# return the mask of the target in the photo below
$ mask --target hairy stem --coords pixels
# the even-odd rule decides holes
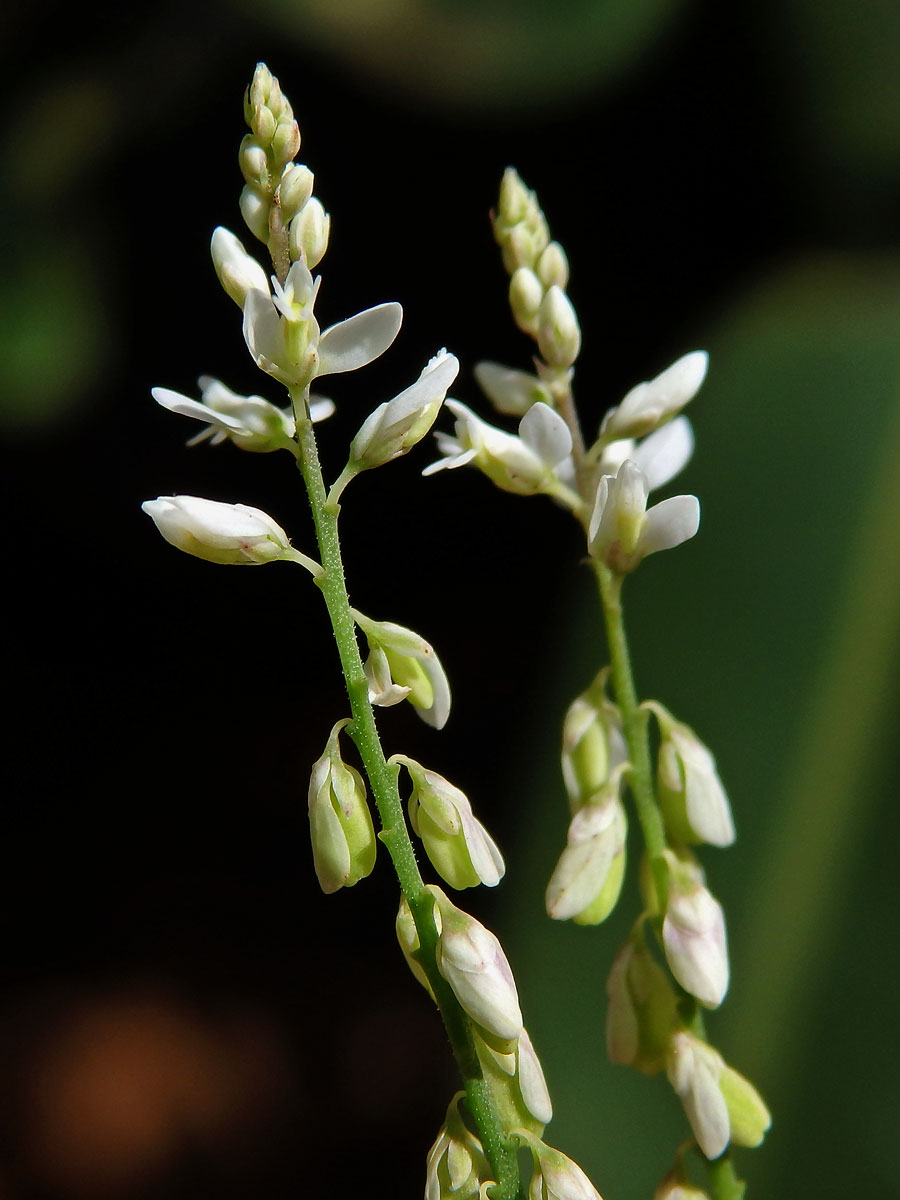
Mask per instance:
[[[328,504],[313,428],[307,414],[307,396],[302,389],[291,392],[297,428],[298,464],[306,487],[314,520],[323,570],[316,581],[322,591],[332,625],[351,706],[352,722],[347,728],[360,753],[383,828],[379,836],[388,849],[402,891],[409,904],[420,941],[420,960],[436,999],[464,1085],[468,1106],[495,1176],[491,1200],[514,1200],[520,1191],[515,1145],[507,1136],[498,1117],[477,1056],[471,1024],[451,988],[437,970],[435,952],[438,937],[433,914],[433,898],[421,878],[405,819],[397,784],[398,767],[388,764],[381,746],[360,653],[345,580],[338,533],[338,506]]]

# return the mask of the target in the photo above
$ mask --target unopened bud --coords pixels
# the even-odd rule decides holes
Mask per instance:
[[[541,254],[536,267],[536,273],[543,286],[548,289],[554,284],[565,291],[569,278],[569,267],[567,258],[563,249],[558,242],[550,242]]]
[[[559,1151],[547,1145],[537,1137],[524,1130],[514,1130],[516,1138],[531,1151],[535,1170],[529,1187],[529,1200],[603,1200],[585,1173],[575,1162]]]
[[[613,768],[626,760],[627,754],[618,709],[606,698],[605,687],[608,670],[601,671],[588,689],[574,700],[567,711],[563,722],[561,766],[571,810],[573,814],[605,785]]]
[[[289,163],[282,176],[277,193],[284,220],[289,223],[309,200],[312,194],[314,183],[314,173],[304,164]]]
[[[475,365],[474,372],[478,384],[496,410],[505,415],[521,417],[536,403],[543,402],[553,406],[550,390],[536,375],[510,368],[494,362],[484,361]]]
[[[301,137],[297,122],[291,117],[279,120],[272,138],[272,155],[275,163],[282,166],[292,161],[300,149]]]
[[[420,940],[411,909],[405,897],[401,896],[395,927],[397,939],[405,959],[414,977],[426,990],[434,1000],[434,995],[425,971],[419,960]],[[438,932],[440,932],[440,924],[439,913],[435,907],[434,911]]]
[[[642,930],[637,928],[615,957],[607,983],[608,1002],[606,1030],[607,1052],[612,1062],[633,1066],[649,1076],[665,1069],[672,1035],[678,1025],[677,998],[665,972],[653,959],[644,941]]]
[[[239,201],[239,208],[246,224],[252,233],[260,240],[267,244],[269,235],[269,216],[270,202],[260,194],[248,183],[242,190]]]
[[[624,763],[592,801],[579,808],[571,819],[566,844],[546,889],[546,906],[549,917],[559,920],[574,919],[577,924],[598,924],[607,918],[619,896],[624,875],[627,820],[618,794]]]
[[[224,503],[191,496],[172,496],[144,502],[141,507],[152,519],[167,542],[192,555],[214,563],[239,565],[260,564],[290,557],[291,549],[286,533],[268,514],[250,506]]]
[[[468,914],[453,905],[440,888],[432,885],[430,889],[434,895],[441,918],[441,932],[437,946],[436,959],[438,970],[449,984],[461,1006],[492,1043],[494,1038],[502,1050],[512,1050],[522,1030],[522,1016],[515,983],[509,963],[496,936]]]
[[[509,287],[509,300],[514,318],[519,326],[527,332],[533,332],[536,328],[537,317],[544,297],[544,290],[533,270],[525,266],[519,266],[512,275]]]
[[[454,888],[461,889],[479,885],[495,886],[503,876],[505,867],[500,851],[483,826],[475,817],[467,797],[444,777],[403,755],[395,755],[390,761],[405,767],[413,786],[409,801],[410,822],[415,833],[421,838],[429,859],[442,878]]]
[[[674,840],[686,843],[704,842],[718,846],[729,846],[735,839],[734,825],[728,800],[718,775],[713,755],[689,727],[675,720],[663,706],[651,701],[644,706],[657,716],[661,734],[658,758],[658,779],[660,803],[668,832]]]
[[[663,943],[667,960],[676,980],[705,1006],[713,1008],[720,1006],[728,988],[729,970],[724,913],[720,905],[704,885],[702,868],[685,853],[680,859],[670,850],[665,850],[665,856],[669,871],[666,911],[663,923]]]
[[[502,178],[500,187],[497,219],[507,226],[513,226],[524,220],[529,210],[529,203],[532,195],[529,190],[524,184],[514,168],[510,167],[505,170]]]
[[[239,166],[246,181],[262,188],[267,187],[269,174],[267,156],[265,151],[249,133],[242,140],[239,152]]]
[[[771,1123],[769,1111],[755,1088],[742,1075],[726,1065],[718,1051],[694,1035],[682,1030],[673,1037],[667,1067],[669,1081],[681,1099],[695,1138],[703,1153],[710,1159],[717,1158],[732,1140],[738,1145],[753,1146],[760,1144]]]
[[[291,221],[289,230],[290,238],[290,253],[292,260],[302,259],[310,270],[320,262],[327,248],[330,231],[330,218],[318,198],[313,195]]]
[[[372,871],[375,862],[377,842],[366,798],[365,785],[358,771],[344,763],[340,755],[339,734],[348,721],[343,719],[333,727],[324,754],[313,766],[309,788],[309,816],[315,871],[324,893],[332,893],[346,886],[353,886]]]
[[[577,358],[581,343],[580,327],[571,302],[560,287],[552,285],[542,300],[538,317],[537,334],[538,348],[548,365],[559,368],[569,368]]]
[[[460,1092],[453,1099],[447,1111],[444,1124],[427,1157],[425,1200],[475,1200],[481,1193],[482,1185],[492,1181],[492,1173],[481,1142],[465,1123],[459,1110],[459,1103],[464,1100],[464,1093]]]

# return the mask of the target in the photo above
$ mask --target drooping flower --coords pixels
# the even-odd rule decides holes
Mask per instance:
[[[354,619],[365,634],[370,648],[370,654],[365,666],[371,700],[375,705],[390,706],[407,698],[425,722],[440,730],[446,722],[450,708],[450,690],[446,674],[432,646],[414,631],[391,622],[374,621],[354,608]]]
[[[615,769],[609,780],[590,801],[580,806],[571,818],[565,847],[547,886],[545,899],[548,915],[555,920],[573,919],[577,924],[599,924],[610,914],[618,898],[624,877],[627,818],[619,795],[620,781],[626,763]]]
[[[291,556],[291,547],[286,533],[268,514],[250,506],[224,503],[190,496],[172,496],[144,502],[141,507],[153,520],[162,536],[171,544],[193,555],[215,563],[228,564],[259,564]]]
[[[730,1142],[753,1148],[761,1143],[771,1123],[771,1116],[758,1091],[745,1077],[727,1065],[715,1048],[683,1029],[673,1037],[668,1060],[667,1071],[670,1082],[681,1100],[698,1145],[707,1158],[713,1159],[722,1154]]]
[[[357,770],[344,762],[340,753],[339,734],[348,721],[343,719],[333,727],[325,750],[312,769],[308,794],[309,821],[315,871],[322,890],[328,895],[343,887],[352,886],[371,873],[375,863],[377,843],[363,779]]]
[[[710,751],[687,725],[675,720],[663,706],[652,700],[643,705],[656,716],[661,732],[657,772],[660,802],[668,832],[676,840],[688,843],[702,842],[722,847],[732,844],[735,839],[735,830],[729,802],[716,769],[715,761]]]
[[[493,887],[499,882],[505,871],[504,861],[497,845],[474,815],[469,801],[462,791],[436,772],[427,769],[405,755],[394,755],[389,762],[404,765],[414,786],[409,801],[410,822],[414,831],[421,839],[431,863],[446,882],[457,890],[482,884]]]
[[[678,855],[667,849],[664,853],[669,873],[666,908],[662,930],[663,944],[667,961],[678,983],[707,1007],[715,1008],[720,1005],[727,991],[729,980],[729,967],[725,921],[722,907],[705,885],[703,870],[687,850]]]

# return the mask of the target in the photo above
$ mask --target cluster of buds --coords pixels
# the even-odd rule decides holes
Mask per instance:
[[[307,166],[293,162],[300,148],[301,136],[293,112],[276,79],[264,64],[258,64],[245,96],[244,115],[250,130],[241,143],[238,161],[246,183],[240,197],[241,212],[250,231],[269,247],[276,262],[284,251],[284,231],[287,231],[289,261],[303,260],[309,269],[317,265],[326,251],[330,229],[330,219],[320,201],[313,194],[314,176]]]
[[[510,275],[509,298],[514,319],[520,328],[535,339],[542,357],[551,374],[567,371],[574,363],[580,350],[581,334],[575,311],[566,293],[569,275],[567,258],[559,243],[551,240],[546,220],[534,193],[525,186],[515,170],[507,168],[501,184],[498,208],[493,218],[494,235],[501,249],[504,265]]]

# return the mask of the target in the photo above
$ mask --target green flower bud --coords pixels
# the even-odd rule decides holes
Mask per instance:
[[[673,1032],[679,1027],[676,995],[665,972],[649,954],[640,922],[614,960],[607,983],[608,1003],[606,1029],[607,1052],[612,1062],[633,1066],[644,1074],[653,1075],[665,1069]]]
[[[464,1092],[455,1095],[448,1108],[444,1124],[427,1157],[425,1200],[475,1200],[481,1193],[481,1186],[491,1181],[492,1172],[480,1141],[466,1125],[459,1110],[460,1101],[464,1100]]]
[[[626,760],[627,753],[618,708],[604,695],[608,669],[603,669],[588,689],[574,700],[567,711],[563,723],[561,766],[571,810],[573,814],[603,787],[608,780],[612,769]]]
[[[505,1053],[492,1047],[476,1033],[475,1044],[484,1075],[489,1085],[496,1110],[504,1128],[523,1128],[539,1136],[552,1117],[552,1105],[542,1068],[527,1031],[523,1028],[513,1049]]]
[[[603,1200],[585,1173],[575,1162],[559,1151],[547,1145],[538,1137],[523,1129],[513,1131],[520,1144],[525,1146],[531,1151],[534,1167],[534,1172],[529,1188],[529,1200]]]
[[[653,712],[659,724],[661,736],[657,773],[660,802],[668,832],[673,840],[688,843],[704,842],[718,846],[729,846],[736,837],[729,803],[718,775],[712,754],[688,726],[676,721],[662,705],[651,701],[643,706]]]
[[[565,368],[572,366],[579,354],[581,343],[580,327],[572,303],[560,287],[554,284],[547,291],[540,305],[537,321],[537,340],[539,349],[546,362],[552,367]]]
[[[377,842],[366,798],[365,786],[359,773],[341,760],[339,740],[340,730],[350,722],[346,719],[334,724],[324,753],[313,767],[309,787],[309,819],[315,871],[323,892],[330,894],[345,886],[352,886],[371,872],[375,862]]]
[[[525,332],[534,333],[537,327],[537,319],[544,296],[544,290],[536,275],[529,267],[519,266],[512,275],[509,287],[509,301],[515,321]]]
[[[272,137],[271,146],[273,160],[277,165],[282,166],[290,162],[299,151],[301,143],[301,136],[297,123],[290,115],[279,120]]]
[[[761,1144],[771,1124],[771,1114],[755,1087],[743,1076],[731,1067],[725,1066],[719,1077],[719,1088],[725,1100],[729,1115],[732,1143],[747,1147],[755,1147]]]
[[[569,267],[567,258],[563,249],[558,242],[550,242],[541,254],[536,267],[536,273],[543,286],[548,289],[554,284],[565,291],[569,277]]]
[[[277,194],[284,220],[290,222],[309,200],[312,195],[314,180],[313,172],[306,166],[302,164],[289,163],[285,168],[277,190]]]
[[[549,917],[559,920],[573,919],[580,924],[598,924],[607,918],[619,896],[624,875],[627,819],[619,797],[620,778],[625,768],[623,763],[591,802],[584,805],[576,811],[570,822],[566,845],[546,889],[546,906]]]
[[[434,994],[425,972],[419,960],[420,942],[412,912],[405,897],[401,896],[395,927],[396,935],[403,955],[414,977],[425,989],[434,1001]],[[437,908],[434,912],[438,932],[440,932],[440,918]]]
[[[506,872],[502,856],[493,840],[472,812],[471,805],[463,793],[438,773],[428,770],[404,755],[394,755],[389,762],[405,766],[413,787],[409,802],[410,822],[415,833],[421,838],[429,859],[442,878],[454,888],[462,889],[483,883],[494,887]]]
[[[514,168],[510,167],[505,170],[501,182],[497,218],[497,222],[506,227],[512,227],[525,219],[533,202],[533,195],[524,184]]]

